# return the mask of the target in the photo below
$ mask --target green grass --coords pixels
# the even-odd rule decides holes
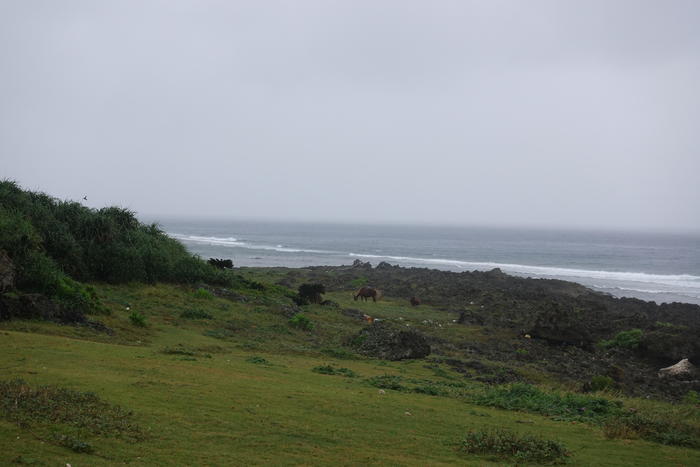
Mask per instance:
[[[0,418],[0,465],[18,459],[51,465],[111,465],[122,463],[141,465],[329,465],[451,465],[455,464],[496,465],[503,460],[460,450],[467,432],[505,428],[519,434],[534,434],[546,440],[558,440],[572,452],[571,465],[700,465],[700,450],[662,444],[638,436],[608,437],[597,423],[575,417],[518,406],[506,408],[475,404],[471,398],[490,392],[490,387],[465,378],[446,367],[424,361],[385,362],[353,355],[343,342],[365,324],[336,310],[313,305],[303,311],[315,325],[310,331],[289,326],[284,293],[245,289],[246,302],[213,297],[205,300],[195,297],[192,287],[172,285],[94,285],[98,296],[111,313],[99,318],[115,332],[111,335],[84,328],[29,321],[0,322],[0,366],[5,381],[21,378],[31,388],[49,387],[78,394],[91,393],[107,407],[120,407],[143,436],[137,442],[111,432],[97,433],[39,413],[29,428],[10,418]],[[327,298],[376,317],[393,320],[451,339],[485,338],[477,328],[450,325],[452,314],[424,305],[417,311],[389,298],[376,303],[353,302],[350,293],[326,293]],[[625,406],[646,414],[669,414],[694,424],[699,410],[690,405],[670,406],[651,401],[623,400]],[[556,406],[567,396],[538,388],[539,393],[530,396]],[[131,325],[127,306],[147,316],[149,326],[142,328]],[[319,366],[362,376],[338,377],[312,371]],[[209,314],[212,319],[184,319],[182,313],[195,308]],[[423,320],[444,324],[442,328]]]

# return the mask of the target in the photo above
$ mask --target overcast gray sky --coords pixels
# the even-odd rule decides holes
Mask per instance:
[[[700,0],[463,1],[147,1],[0,0],[0,176],[62,198],[88,198],[89,206],[124,205],[146,216],[186,215],[249,218],[626,228],[700,230]]]

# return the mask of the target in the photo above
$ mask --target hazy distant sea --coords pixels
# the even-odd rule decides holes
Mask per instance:
[[[497,267],[510,274],[538,278],[554,278],[577,282],[612,295],[635,297],[660,303],[677,301],[700,304],[700,235],[572,231],[498,229],[456,227],[364,225],[183,220],[160,220],[161,225],[167,233],[183,242],[190,251],[203,257],[232,258],[236,266],[277,266],[298,267],[312,265],[335,265],[350,264],[357,258],[375,265],[382,261],[409,267],[421,267],[457,271],[488,270]]]

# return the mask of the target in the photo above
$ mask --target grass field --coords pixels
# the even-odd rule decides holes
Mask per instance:
[[[101,435],[73,425],[34,418],[19,422],[0,416],[0,464],[71,465],[309,465],[498,465],[511,462],[484,455],[464,454],[458,447],[468,431],[503,427],[519,433],[532,433],[563,442],[571,453],[569,465],[700,465],[700,450],[670,446],[637,439],[607,439],[598,425],[522,412],[484,407],[470,402],[469,394],[482,391],[485,386],[434,362],[422,360],[387,362],[354,355],[346,345],[348,337],[366,325],[360,320],[343,315],[338,309],[310,305],[304,313],[315,326],[310,332],[292,327],[280,293],[247,291],[247,301],[234,301],[195,292],[192,288],[169,285],[134,285],[112,286],[96,284],[97,291],[111,314],[97,317],[116,332],[111,336],[85,328],[26,321],[4,322],[0,331],[0,380],[22,379],[32,386],[53,385],[81,392],[93,392],[106,402],[134,411],[131,419],[143,432],[139,440],[117,435]],[[423,306],[413,310],[389,297],[377,303],[353,302],[349,293],[326,294],[326,299],[450,340],[496,338],[484,335],[479,328],[452,324],[453,314]],[[385,375],[399,376],[409,387],[425,384],[458,389],[447,396],[376,388],[367,379]],[[624,399],[625,407],[674,412],[698,424],[698,408]],[[92,453],[79,453],[55,441],[64,435],[91,445]],[[351,369],[356,376],[318,373],[315,366]],[[143,316],[146,326],[138,326],[130,316],[135,312]],[[543,375],[535,375],[550,389],[558,386]]]

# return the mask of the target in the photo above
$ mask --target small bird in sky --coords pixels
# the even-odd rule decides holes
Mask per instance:
[[[87,197],[85,196],[84,195],[83,200],[87,201]]]

